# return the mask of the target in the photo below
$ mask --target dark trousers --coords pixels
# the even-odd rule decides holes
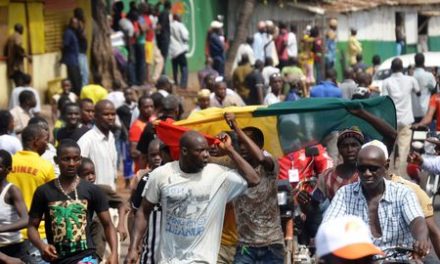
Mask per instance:
[[[145,57],[145,45],[143,44],[136,44],[134,45],[135,57],[135,66],[136,84],[139,85],[143,85],[145,80],[146,70],[145,71],[146,66]]]
[[[188,68],[186,56],[186,52],[184,52],[172,59],[172,65],[174,81],[175,83],[180,85],[181,88],[187,88],[188,72]],[[180,67],[180,75],[181,73],[180,83],[178,83],[178,71]]]
[[[224,76],[224,71],[225,63],[224,58],[220,57],[214,57],[213,60],[213,69],[217,71],[218,72],[220,76]]]
[[[233,264],[244,264],[254,263],[277,264],[284,264],[284,256],[285,250],[283,245],[279,244],[274,244],[269,246],[259,247],[252,247],[241,245],[237,246],[236,254],[234,260]]]
[[[68,78],[70,81],[72,85],[72,91],[78,96],[79,96],[82,88],[82,79],[79,65],[65,65],[67,66],[67,70]]]
[[[135,44],[131,44],[127,46],[128,48],[127,68],[127,74],[128,84],[131,85],[135,85],[137,84],[136,67],[136,46]]]

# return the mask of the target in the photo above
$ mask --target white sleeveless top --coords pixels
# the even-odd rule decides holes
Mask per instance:
[[[19,217],[18,213],[14,205],[7,204],[4,198],[9,189],[12,185],[12,183],[8,183],[3,189],[3,190],[0,194],[0,225],[7,225],[18,221]],[[0,233],[0,247],[1,247],[17,243],[19,243],[22,239],[21,235],[19,231],[12,232],[6,232]]]

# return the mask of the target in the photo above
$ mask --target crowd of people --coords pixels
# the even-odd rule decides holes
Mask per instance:
[[[344,70],[343,82],[338,83],[336,69],[336,20],[331,20],[323,42],[318,27],[308,27],[298,42],[296,26],[260,20],[257,32],[239,47],[232,71],[232,82],[225,80],[225,52],[228,46],[221,17],[211,23],[206,40],[206,64],[197,74],[199,84],[196,105],[188,107],[175,90],[188,87],[188,68],[186,56],[190,36],[180,17],[171,13],[171,3],[165,0],[163,7],[132,3],[127,14],[123,13],[123,2],[115,2],[110,22],[113,31],[114,54],[125,80],[113,82],[112,87],[103,87],[101,75],[89,76],[86,56],[87,44],[84,15],[81,9],[76,9],[63,36],[63,63],[67,66],[68,78],[61,81],[61,91],[50,98],[51,110],[48,116],[44,114],[38,92],[32,86],[32,78],[22,70],[22,64],[13,65],[8,75],[15,81],[7,110],[0,110],[0,263],[118,263],[120,256],[126,255],[124,263],[261,263],[283,263],[293,239],[286,222],[282,221],[278,204],[277,181],[287,179],[294,188],[302,177],[317,177],[317,185],[295,193],[292,202],[299,210],[303,224],[299,242],[316,248],[315,255],[324,263],[371,263],[387,249],[396,246],[410,247],[415,259],[425,258],[432,250],[440,257],[440,230],[435,222],[432,202],[420,186],[410,180],[408,166],[438,174],[440,170],[440,158],[411,152],[411,129],[435,124],[440,131],[439,99],[436,76],[424,67],[424,54],[415,54],[415,69],[408,73],[398,57],[391,62],[391,74],[380,87],[372,87],[371,78],[380,63],[380,56],[374,56],[372,66],[367,66],[362,59],[362,45],[356,38],[356,30],[352,28],[347,50],[349,65]],[[213,138],[192,130],[182,133],[178,143],[178,158],[174,157],[171,147],[158,138],[156,126],[159,121],[169,122],[179,120],[185,115],[215,107],[266,105],[312,97],[321,98],[364,99],[375,96],[389,96],[396,106],[397,129],[363,109],[347,109],[350,113],[376,129],[384,137],[382,141],[370,140],[356,126],[337,132],[337,154],[334,160],[328,155],[324,141],[318,147],[318,154],[311,168],[305,161],[309,158],[304,148],[286,157],[276,157],[264,149],[265,135],[258,127],[241,127],[234,114],[225,110],[224,120],[230,129]],[[124,178],[124,187],[131,193],[128,200],[123,198],[117,185],[118,173]],[[174,82],[166,76],[163,67],[170,55]],[[22,26],[17,24],[10,45],[19,45]],[[120,252],[120,242],[129,239],[128,252]],[[440,139],[432,139],[436,151],[440,151]],[[151,89],[139,89],[146,83],[154,84]],[[27,57],[23,50],[9,52],[20,52],[21,60]]]

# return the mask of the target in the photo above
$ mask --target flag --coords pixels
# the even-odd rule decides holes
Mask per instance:
[[[332,132],[355,126],[359,127],[367,138],[382,140],[382,135],[367,122],[351,113],[349,109],[362,108],[385,121],[394,128],[397,128],[396,111],[393,101],[386,96],[360,100],[350,100],[334,98],[307,98],[296,101],[283,102],[271,105],[267,107],[263,106],[230,107],[224,108],[209,108],[190,115],[187,119],[175,122],[174,125],[183,126],[214,136],[221,132],[230,130],[223,117],[224,113],[231,112],[235,114],[238,125],[242,128],[249,126],[257,127],[263,132],[265,141],[264,148],[275,156],[280,157],[304,147],[323,142]]]
[[[192,129],[181,126],[178,126],[171,123],[173,122],[170,118],[165,121],[160,121],[155,124],[156,133],[158,137],[164,144],[168,146],[170,150],[170,154],[173,160],[179,160],[180,146],[179,142],[182,135],[188,131]],[[211,136],[202,133],[207,140],[209,145],[217,144],[221,141]]]

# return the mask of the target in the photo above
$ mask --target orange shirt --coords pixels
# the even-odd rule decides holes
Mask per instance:
[[[129,131],[129,141],[132,142],[138,143],[142,133],[147,123],[137,119],[132,125]],[[139,159],[136,159],[135,162],[135,174],[140,168]]]
[[[221,244],[227,246],[236,246],[238,241],[238,235],[236,225],[236,219],[235,214],[234,207],[232,203],[228,203],[226,206],[225,215],[222,234],[221,240]]]
[[[436,119],[437,121],[436,130],[439,131],[440,129],[440,94],[435,94],[431,96],[429,103],[429,108],[435,108]]]

